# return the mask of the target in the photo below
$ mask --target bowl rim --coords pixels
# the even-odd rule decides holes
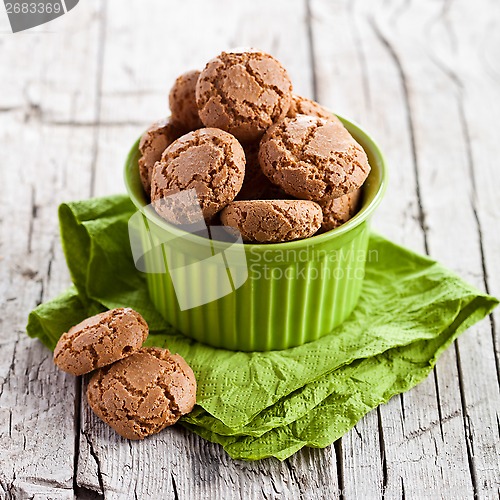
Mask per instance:
[[[339,118],[349,131],[354,130],[356,135],[361,139],[363,149],[368,147],[371,154],[376,161],[379,172],[378,186],[372,200],[358,211],[350,220],[336,228],[311,237],[287,242],[273,243],[234,243],[234,245],[240,245],[251,251],[289,250],[302,248],[323,243],[340,238],[355,229],[370,217],[381,202],[387,188],[388,176],[386,161],[384,156],[376,141],[356,122],[335,113],[331,113]],[[136,207],[147,219],[167,232],[196,244],[206,246],[207,241],[205,237],[187,232],[171,224],[162,218],[143,201],[134,194],[134,181],[130,178],[133,174],[132,165],[136,156],[140,138],[138,138],[133,145],[127,156],[124,171],[124,180],[127,192],[131,200]],[[215,247],[227,248],[227,243],[216,240],[209,240],[211,245]]]

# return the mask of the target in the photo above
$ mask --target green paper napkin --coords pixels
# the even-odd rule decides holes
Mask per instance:
[[[396,245],[377,235],[371,235],[370,250],[376,250],[377,260],[368,262],[361,299],[355,311],[345,323],[320,340],[288,350],[263,353],[234,352],[210,347],[184,337],[167,324],[150,303],[144,275],[135,269],[129,247],[127,223],[135,209],[127,196],[115,196],[60,205],[59,214],[62,243],[74,285],[59,297],[37,307],[29,316],[27,333],[53,349],[61,333],[87,316],[109,308],[127,306],[138,310],[148,322],[152,333],[146,343],[165,347],[184,356],[193,369],[198,381],[197,407],[180,422],[204,438],[221,444],[232,457],[253,460],[273,456],[283,460],[304,446],[325,447],[347,432],[368,412],[394,395],[408,390],[426,377],[440,355],[461,332],[488,314],[498,303],[497,299],[481,293],[435,262]]]

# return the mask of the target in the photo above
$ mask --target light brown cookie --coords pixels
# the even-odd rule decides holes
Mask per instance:
[[[204,217],[208,220],[235,198],[241,188],[245,172],[245,155],[242,147],[232,135],[219,129],[203,128],[185,135],[178,139],[165,150],[160,161],[155,165],[152,177],[151,198],[156,211],[167,220],[173,223],[188,223],[186,210],[190,208],[180,201],[178,197],[172,195],[189,190],[195,190],[197,198],[203,212]]]
[[[220,214],[220,219],[224,225],[238,229],[244,241],[263,243],[274,243],[295,240],[310,237],[320,228],[322,221],[322,214],[320,206],[315,202],[304,200],[250,200],[246,201],[236,201],[227,206]]]
[[[291,104],[286,117],[295,118],[299,114],[309,116],[313,116],[337,122],[341,124],[340,120],[329,110],[313,100],[293,94]]]
[[[274,125],[267,131],[260,144],[259,161],[262,169],[272,182],[280,186],[289,194],[298,198],[319,201],[339,197],[358,189],[366,179],[370,171],[370,167],[365,151],[341,124],[333,121],[311,116],[298,115],[294,118],[286,118],[279,123]]]
[[[199,117],[195,94],[196,84],[201,71],[193,70],[180,75],[175,82],[169,93],[169,103],[172,121],[176,123],[184,132],[189,132],[204,126]]]
[[[154,164],[160,159],[162,154],[167,147],[182,134],[178,127],[168,119],[162,119],[152,124],[142,136],[139,143],[139,148],[141,155],[139,162],[139,170],[142,183],[146,194],[150,197],[151,185],[151,177]]]
[[[97,371],[90,380],[87,391],[88,402],[96,415],[109,425],[120,435],[129,439],[142,439],[163,429],[177,422],[180,417],[193,409],[196,401],[196,380],[192,370],[180,355],[173,355],[166,349],[150,347],[143,348],[137,353],[110,366]]]
[[[57,366],[64,371],[76,375],[82,375],[131,355],[142,346],[148,335],[148,325],[139,313],[129,308],[116,308],[91,317],[74,326],[61,336],[54,351],[54,361]]]
[[[290,106],[292,89],[291,81],[286,71],[277,60],[268,54],[255,50],[224,52],[209,62],[199,76],[196,89],[196,97],[200,118],[207,127],[215,127],[228,131],[243,142],[249,142],[260,138],[268,127],[285,116]]]
[[[355,215],[358,210],[359,202],[361,197],[362,189],[358,189],[339,198],[332,199],[319,203],[322,209],[323,217],[322,229],[326,231],[336,228],[348,221]]]

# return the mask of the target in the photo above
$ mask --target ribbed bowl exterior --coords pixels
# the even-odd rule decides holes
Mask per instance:
[[[351,314],[357,303],[361,292],[367,255],[370,218],[384,194],[387,180],[383,156],[374,141],[358,126],[341,118],[347,128],[367,152],[372,169],[363,189],[363,200],[359,213],[343,226],[318,236],[294,242],[264,245],[235,244],[226,251],[216,241],[213,248],[210,240],[185,233],[179,228],[168,224],[147,208],[148,203],[142,188],[137,165],[139,155],[137,142],[132,148],[125,167],[125,180],[130,197],[142,215],[143,221],[139,229],[143,260],[151,301],[167,321],[188,337],[213,346],[232,350],[261,351],[284,349],[310,342],[328,334]],[[235,248],[246,255],[246,262],[231,260],[231,253]],[[180,307],[186,300],[199,304],[194,307]],[[213,253],[225,255],[224,259],[210,259]],[[210,295],[221,298],[209,301],[205,299]],[[203,260],[203,267],[195,265]]]
[[[364,222],[353,235],[339,246],[335,240],[318,246],[313,245],[299,251],[308,255],[308,259],[287,250],[271,250],[263,263],[263,257],[254,255],[247,251],[248,277],[244,284],[233,292],[216,300],[197,307],[181,310],[173,283],[169,273],[147,272],[148,286],[152,302],[169,323],[188,336],[206,344],[231,350],[260,351],[283,349],[303,344],[315,340],[328,333],[347,318],[356,306],[362,287],[369,234],[368,222]],[[157,236],[153,230],[143,235],[146,270],[168,269],[168,263],[174,263],[175,268],[180,271],[186,293],[201,293],[203,283],[215,288],[220,284],[220,266],[205,264],[202,277],[190,271],[189,265],[198,260],[185,248],[179,248],[174,244],[162,244],[163,238]],[[150,251],[156,248],[162,251]]]

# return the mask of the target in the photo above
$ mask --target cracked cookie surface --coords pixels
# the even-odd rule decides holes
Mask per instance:
[[[173,223],[197,222],[189,217],[194,212],[191,199],[186,193],[186,200],[172,195],[194,190],[205,219],[208,220],[235,198],[242,186],[245,173],[245,155],[242,147],[232,135],[219,129],[205,128],[187,134],[178,139],[165,150],[160,161],[156,163],[153,171],[151,197],[155,210],[164,218]]]
[[[138,163],[141,181],[148,197],[150,196],[151,186],[151,179],[153,168],[156,162],[161,159],[161,156],[166,148],[175,140],[183,134],[177,126],[170,121],[170,119],[166,118],[153,123],[142,136],[139,143],[139,148],[141,155]]]
[[[176,80],[169,94],[169,103],[171,114],[171,118],[185,133],[202,127],[204,126],[199,117],[195,94],[196,86],[200,71],[196,70],[192,70],[182,74]]]
[[[234,201],[221,212],[221,220],[224,225],[238,229],[244,241],[262,243],[276,243],[306,238],[313,235],[320,228],[322,221],[322,214],[320,206],[314,202],[306,200],[250,200],[246,201]]]
[[[145,347],[133,355],[105,368],[98,370],[90,380],[87,391],[88,402],[96,415],[109,425],[120,435],[129,439],[142,439],[176,423],[179,418],[193,409],[196,401],[196,381],[193,371],[179,354],[172,355],[169,350],[153,347]]]
[[[260,138],[265,130],[285,116],[290,106],[292,91],[292,85],[287,72],[279,62],[268,54],[255,50],[223,52],[209,62],[199,76],[196,88],[196,99],[200,118],[207,127],[215,127],[228,131],[243,142],[249,142]]]
[[[141,348],[148,335],[148,325],[139,313],[129,308],[116,308],[91,317],[74,326],[61,336],[54,351],[54,362],[61,370],[74,375],[82,375],[131,355]]]
[[[313,116],[336,122],[341,125],[341,123],[337,116],[317,102],[307,98],[293,94],[291,104],[286,117],[293,118],[300,114],[308,116]]]
[[[357,213],[362,193],[362,189],[358,189],[341,197],[325,201],[319,203],[322,209],[323,217],[322,229],[326,231],[336,228],[348,221]]]
[[[319,201],[340,197],[359,188],[366,179],[370,171],[370,166],[365,152],[339,121],[326,120],[318,117],[298,115],[294,118],[286,118],[269,129],[261,140],[259,152],[259,159],[262,170],[274,184],[281,186],[287,193],[298,198]]]

